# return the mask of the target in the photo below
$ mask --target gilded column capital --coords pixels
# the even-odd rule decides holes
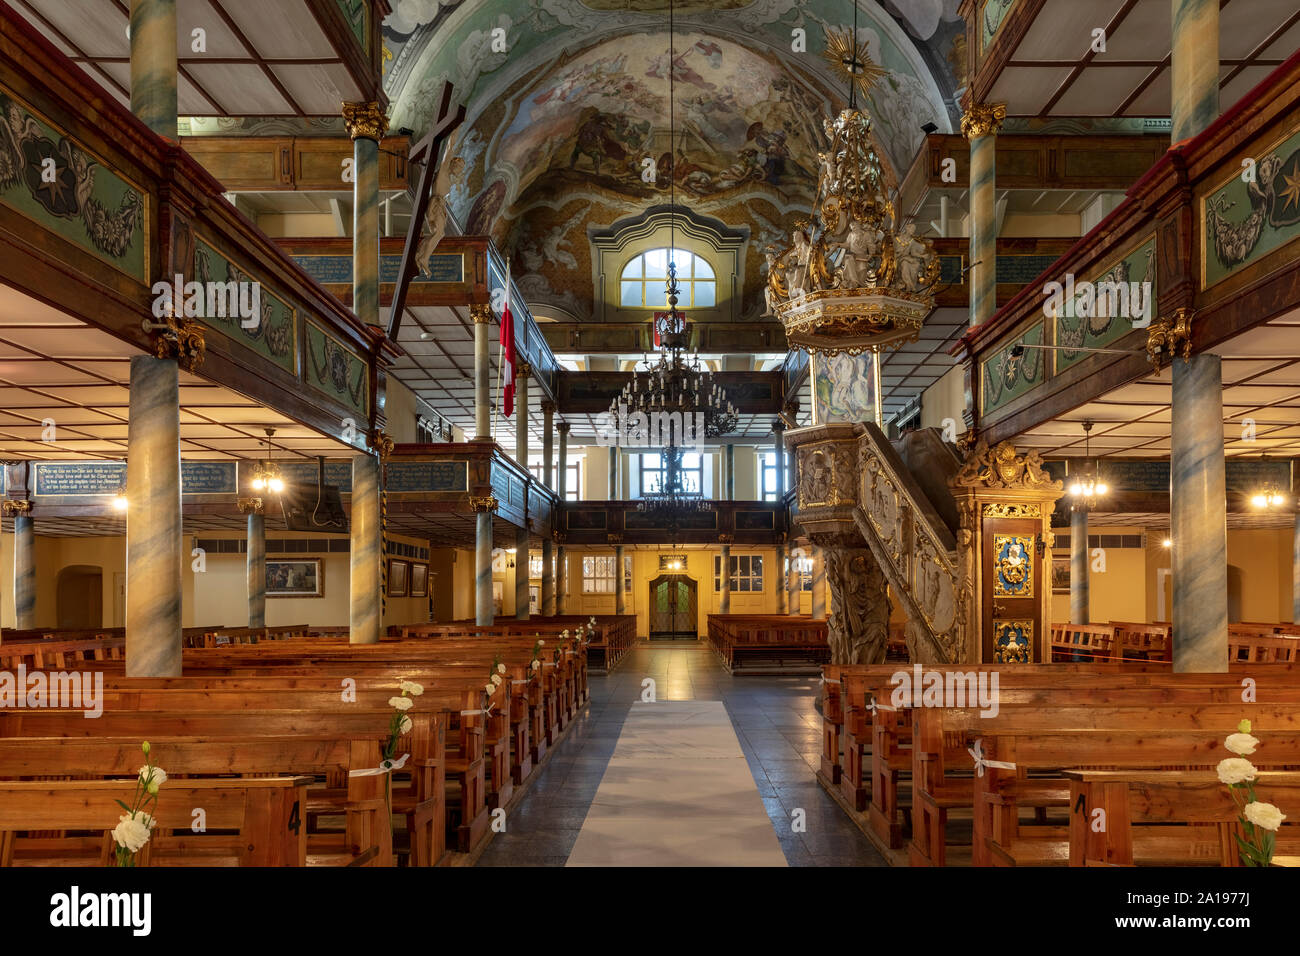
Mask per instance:
[[[999,133],[1006,116],[1007,106],[1001,103],[983,104],[973,104],[968,105],[961,119],[961,132],[968,139]]]
[[[376,429],[370,437],[369,443],[371,447],[378,455],[381,461],[387,461],[392,454],[395,447],[395,442],[388,433],[381,429]]]
[[[1166,362],[1172,362],[1174,356],[1180,352],[1185,362],[1189,361],[1191,352],[1191,324],[1194,312],[1186,308],[1177,308],[1171,316],[1161,318],[1153,322],[1149,328],[1146,345],[1147,357],[1157,374]]]
[[[4,499],[0,506],[3,510],[4,517],[12,517],[18,515],[26,515],[30,513],[31,509],[31,501],[26,499]]]
[[[611,533],[607,535],[607,544],[621,545],[624,536],[620,533]]]
[[[381,110],[377,102],[362,102],[358,103],[343,103],[342,113],[348,133],[353,141],[363,138],[380,141],[388,130],[389,122],[387,117]]]
[[[515,369],[515,378],[532,376],[533,368],[530,363],[521,361],[517,365]]]
[[[476,513],[487,512],[491,512],[496,510],[499,502],[495,497],[490,494],[486,496],[469,496],[468,501],[472,511]]]
[[[541,402],[541,408],[544,414],[553,414],[556,410],[556,404],[553,400],[547,399],[543,399]]]
[[[260,497],[238,497],[236,503],[237,510],[242,514],[256,514],[260,515],[265,513],[264,504],[264,500]]]
[[[197,322],[176,314],[172,307],[159,323],[146,318],[142,324],[146,331],[153,336],[156,357],[160,359],[175,359],[181,369],[193,373],[202,365],[205,356],[206,344],[203,327]]]
[[[557,423],[556,427],[559,432],[566,435],[569,433],[571,426],[567,421],[562,421]]]
[[[492,310],[490,304],[476,304],[470,306],[470,312],[472,320],[476,324],[486,324],[490,322],[492,317]]]

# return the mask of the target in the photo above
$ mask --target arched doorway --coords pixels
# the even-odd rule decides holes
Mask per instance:
[[[56,582],[57,624],[58,628],[90,628],[103,626],[103,577],[102,568],[98,566],[74,565],[63,568],[58,574]]]
[[[649,582],[649,639],[654,640],[698,640],[697,582],[683,574],[662,574]]]

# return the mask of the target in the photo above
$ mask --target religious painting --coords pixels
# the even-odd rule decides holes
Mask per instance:
[[[1207,288],[1235,273],[1239,269],[1300,236],[1300,130],[1296,130],[1285,139],[1254,156],[1253,178],[1244,171],[1235,173],[1202,199],[1202,274],[1203,288]]]
[[[412,563],[411,567],[410,588],[410,597],[419,598],[428,597],[429,568],[427,564],[419,563]]]
[[[408,593],[411,563],[406,561],[389,558],[387,596],[391,598],[407,597]]]
[[[1023,333],[1007,341],[981,364],[982,391],[981,396],[981,412],[986,415],[1007,404],[1034,388],[1045,380],[1045,366],[1042,347],[1044,335],[1044,322],[1039,322]]]
[[[1009,664],[1014,663],[1031,663],[1033,659],[1033,622],[1028,620],[995,620],[993,624],[994,630],[994,654],[993,663]]]
[[[141,282],[148,281],[148,194],[115,173],[57,128],[0,89],[0,202]]]
[[[321,558],[266,561],[266,597],[323,597],[323,575]]]
[[[829,357],[819,353],[812,355],[813,424],[821,424],[831,422],[871,422],[879,426],[881,422],[880,410],[879,357],[874,351],[856,355],[841,353]]]
[[[1068,282],[1063,285],[1059,306],[1052,310],[1058,349],[1054,367],[1059,372],[1087,357],[1090,349],[1106,347],[1134,329],[1147,327],[1154,320],[1157,299],[1155,262],[1156,242],[1153,233],[1147,240],[1086,282]]]
[[[1070,590],[1071,572],[1071,558],[1067,555],[1055,555],[1052,561],[1052,593],[1057,594],[1068,594]]]
[[[1031,535],[994,534],[994,595],[998,597],[1021,597],[1028,598],[1034,596],[1032,555],[1034,550],[1034,539]]]

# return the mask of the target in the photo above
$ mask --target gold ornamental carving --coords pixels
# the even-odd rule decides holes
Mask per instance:
[[[1186,308],[1178,308],[1171,316],[1158,319],[1149,327],[1146,345],[1148,360],[1157,374],[1166,363],[1171,363],[1175,355],[1180,353],[1185,362],[1189,361],[1191,352],[1191,323],[1193,315],[1192,311]]]
[[[475,324],[489,324],[492,318],[492,310],[490,304],[478,304],[470,306],[470,312],[472,320]]]
[[[362,138],[381,141],[389,126],[389,121],[377,102],[363,102],[359,103],[343,103],[342,113],[348,133],[353,141]]]
[[[532,375],[533,367],[529,362],[524,361],[520,361],[515,368],[515,374],[516,378],[527,377]]]
[[[255,514],[259,515],[264,514],[264,500],[260,497],[237,497],[236,506],[240,514]]]
[[[468,502],[472,511],[476,513],[485,512],[491,512],[497,509],[499,502],[492,494],[485,496],[476,496],[472,495],[468,497]]]
[[[855,504],[856,464],[851,443],[842,442],[823,442],[798,448],[799,475],[797,495],[800,508],[819,507],[835,507]]]
[[[203,328],[200,324],[187,318],[178,316],[170,309],[161,322],[153,323],[155,354],[158,359],[175,359],[182,370],[193,373],[203,364],[206,345]]]
[[[369,442],[371,447],[378,455],[381,461],[387,461],[391,456],[395,448],[395,443],[391,436],[385,431],[381,429],[377,429],[371,434]]]
[[[993,103],[991,104],[970,104],[963,114],[961,121],[961,130],[964,137],[970,139],[995,134],[1000,131],[1007,114],[1006,104]]]
[[[0,506],[3,510],[4,517],[12,517],[18,515],[26,515],[30,513],[31,509],[31,501],[26,499],[4,499]]]
[[[608,545],[609,544],[621,544],[623,541],[623,535],[620,533],[611,533],[606,535]]]
[[[1063,487],[1060,481],[1052,479],[1044,470],[1041,456],[1035,450],[1019,456],[1012,442],[1004,441],[990,449],[982,440],[951,481],[953,486],[984,487],[998,489],[1051,490],[1062,491]]]
[[[1041,518],[1042,514],[1041,507],[1038,503],[1012,503],[998,502],[985,504],[982,511],[983,517],[988,518]]]

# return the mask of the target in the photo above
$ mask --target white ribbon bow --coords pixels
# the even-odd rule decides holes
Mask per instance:
[[[1011,762],[991,760],[987,760],[984,756],[982,745],[982,738],[978,738],[968,750],[974,760],[974,767],[979,777],[983,777],[985,767],[1012,770],[1016,769],[1016,764]]]
[[[818,679],[820,684],[839,684],[842,682],[838,679],[830,679],[822,677]]]
[[[359,770],[353,770],[349,772],[349,776],[359,776],[382,775],[393,771],[402,769],[410,755],[404,753],[400,758],[394,759],[382,760],[379,767]]]
[[[485,715],[490,715],[491,712],[495,705],[495,704],[490,703],[486,709],[463,710],[459,712],[461,716],[470,716],[482,714]]]
[[[878,711],[896,711],[899,709],[889,705],[879,704],[874,699],[867,705],[867,709],[874,715]]]

